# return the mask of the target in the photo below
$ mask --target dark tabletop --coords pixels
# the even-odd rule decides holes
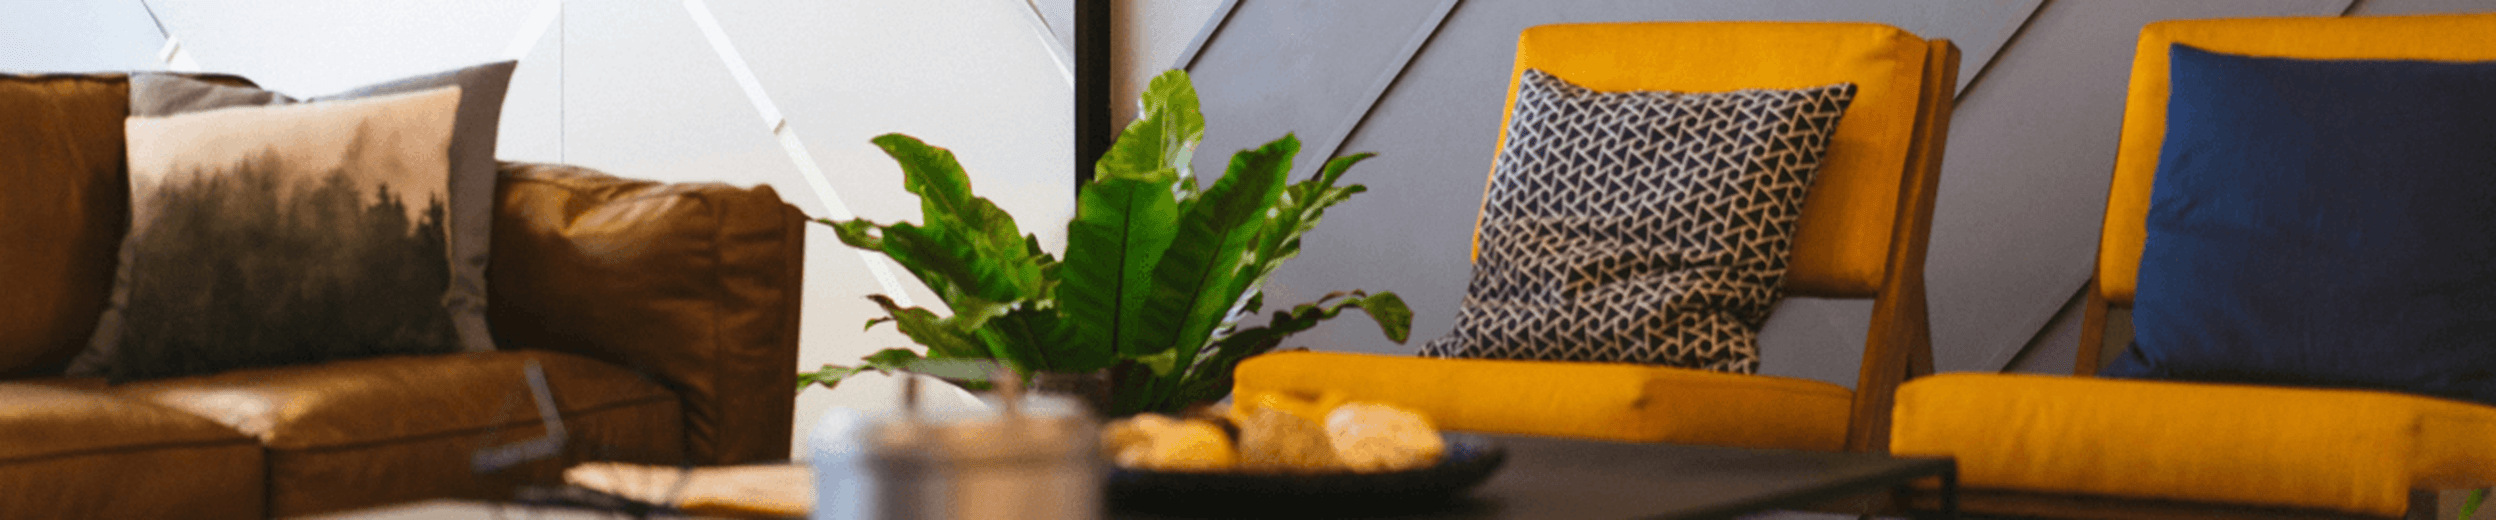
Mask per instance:
[[[1335,501],[1319,504],[1295,504],[1282,500],[1177,509],[1167,504],[1112,503],[1113,517],[1125,519],[1219,517],[1478,518],[1722,518],[1779,508],[1800,508],[1861,493],[1893,488],[1917,478],[1943,475],[1954,470],[1949,459],[1901,459],[1877,455],[1628,443],[1495,435],[1491,439],[1506,449],[1506,462],[1486,482],[1459,497],[1434,500],[1400,500],[1390,503]]]

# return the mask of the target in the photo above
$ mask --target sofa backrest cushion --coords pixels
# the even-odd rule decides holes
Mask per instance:
[[[787,459],[791,443],[797,363],[797,332],[807,217],[782,201],[769,186],[738,188],[716,183],[667,184],[618,178],[583,168],[559,165],[504,163],[498,199],[487,305],[497,344],[507,349],[549,350],[579,354],[643,372],[682,398],[688,454],[695,464],[733,464]]]
[[[0,75],[0,136],[0,245],[0,315],[0,379],[56,374],[86,343],[111,289],[118,249],[127,227],[129,213],[123,123],[128,113],[127,76],[119,74]],[[235,76],[201,75],[196,77],[227,84],[251,84]]]

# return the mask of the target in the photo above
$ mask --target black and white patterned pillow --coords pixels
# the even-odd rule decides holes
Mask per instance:
[[[1530,68],[1522,76],[1480,226],[1480,250],[1454,332],[1422,346],[1423,356],[1629,362],[1744,373],[1757,372],[1757,332],[1779,297],[1798,215],[1830,137],[1857,90],[1851,83],[1793,90],[1746,90],[1720,93],[1596,92]]]

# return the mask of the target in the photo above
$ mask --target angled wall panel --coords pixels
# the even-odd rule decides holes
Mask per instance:
[[[562,163],[563,116],[563,23],[559,16],[551,26],[540,30],[516,69],[506,94],[496,151],[499,159],[512,161]],[[520,27],[519,31],[528,31],[531,27]]]
[[[927,0],[896,4],[877,0],[786,1],[710,3],[723,28],[752,67],[757,80],[802,138],[832,185],[855,214],[882,222],[918,219],[918,201],[904,190],[899,166],[868,141],[876,136],[897,131],[952,150],[972,179],[975,190],[1015,216],[1051,250],[1059,249],[1072,206],[1071,88],[1030,26],[1028,9],[1021,1]],[[805,190],[803,182],[776,185],[784,192]]]
[[[2002,370],[2029,343],[2065,341],[2069,326],[2044,330],[2085,280],[2112,154],[2133,41],[2141,25],[2160,19],[2338,14],[2350,6],[2348,0],[2175,2],[2129,1],[1972,3],[1952,1],[1820,2],[1547,2],[1475,0],[1460,4],[1342,149],[1383,154],[1349,176],[1373,189],[1340,208],[1306,241],[1304,257],[1276,278],[1271,301],[1299,301],[1329,290],[1356,288],[1400,291],[1416,311],[1416,342],[1447,331],[1469,270],[1464,254],[1494,140],[1515,33],[1528,26],[1557,22],[1692,19],[1868,20],[1897,25],[1923,36],[1951,38],[1962,48],[1961,95],[1944,172],[1928,269],[1937,363],[1942,370]],[[1852,384],[1870,310],[1869,302],[1794,299],[1781,306],[1762,337],[1765,372]],[[1245,0],[1196,63],[1198,73],[1254,77],[1259,61],[1225,58],[1281,49],[1380,47],[1392,36],[1278,32],[1234,33],[1242,27],[1288,26],[1294,21],[1241,22],[1290,10],[1269,0]],[[1335,323],[1296,338],[1293,343],[1334,350],[1409,353],[1414,346],[1387,344],[1367,323]],[[2473,3],[2430,0],[2377,0],[2381,13],[2471,10]],[[1262,125],[1323,128],[1319,117],[1234,109],[1279,122]],[[1290,95],[1323,99],[1317,106],[1354,105],[1337,99],[1358,89],[1328,88]],[[1207,106],[1256,102],[1208,91]],[[2040,358],[2020,363],[2031,369],[2050,365]]]
[[[1062,251],[1064,224],[1072,213],[1071,89],[1031,24],[1029,8],[1020,1],[930,0],[917,2],[776,0],[709,3],[722,29],[751,68],[757,83],[781,112],[844,205],[857,216],[884,223],[920,220],[918,200],[904,189],[899,166],[868,140],[897,131],[954,151],[979,194],[996,202],[1052,251]],[[855,363],[863,356],[885,348],[916,348],[890,325],[862,331],[860,325],[884,312],[864,296],[889,291],[868,274],[866,260],[819,225],[808,231],[808,276],[800,367]],[[874,410],[898,404],[897,381],[869,375],[833,391],[811,390],[800,395],[797,425],[810,428],[820,414],[835,407]],[[939,299],[896,267],[897,280],[914,304],[945,312]],[[773,168],[791,174],[774,184],[784,196],[809,190],[784,153]],[[755,109],[740,105],[741,122],[754,121]],[[810,214],[824,215],[825,206],[803,206]]]
[[[2496,11],[2496,0],[2359,0],[2350,15],[2360,16],[2407,15],[2416,14],[2488,12]]]
[[[2055,2],[2044,7],[2017,41],[2000,55],[1981,83],[1960,98],[1938,199],[1928,266],[1937,368],[1946,371],[2001,371],[2086,280],[2093,256],[2116,147],[2132,55],[2141,26],[2157,20],[2223,17],[2335,15],[2347,6],[2347,0],[2254,0],[2171,2],[2154,0]]]
[[[772,184],[784,200],[817,214],[823,207],[794,169],[754,107],[680,3],[669,1],[633,1],[625,2],[568,2],[564,12],[563,83],[564,158],[567,162],[629,177],[669,181],[717,181],[735,185]]]
[[[324,94],[375,82],[501,60],[529,21],[531,12],[543,5],[539,0],[515,1],[464,0],[440,3],[416,3],[370,0],[336,1],[205,2],[194,0],[157,0],[151,3],[167,28],[205,71],[241,74],[268,88],[299,96]],[[540,32],[514,74],[498,135],[498,158],[549,163],[560,159],[561,37],[560,26]]]
[[[1223,14],[1219,9],[1224,0],[1115,0],[1112,14],[1116,29],[1112,35],[1113,82],[1111,95],[1112,123],[1121,127],[1133,119],[1136,109],[1135,102],[1145,84],[1153,77],[1176,66],[1189,49],[1190,42],[1203,31],[1213,17]]]
[[[1203,104],[1207,126],[1205,139],[1196,154],[1199,177],[1215,178],[1231,154],[1294,133],[1303,145],[1295,172],[1311,172],[1326,159],[1317,148],[1343,139],[1345,121],[1364,108],[1375,85],[1403,58],[1404,44],[1425,30],[1441,1],[1351,2],[1323,0],[1243,0],[1219,33],[1204,46],[1191,73]]]
[[[2079,312],[2079,296],[2074,296],[2073,301],[2050,321],[2004,370],[2037,373],[2066,374],[2071,372],[2081,326]],[[2496,0],[2360,0],[2345,9],[2349,16],[2372,16],[2496,11]],[[2128,311],[2119,309],[2110,314],[2104,355],[2110,358],[2130,342]],[[2307,6],[2314,9],[2329,9],[2331,5],[2326,3],[2320,6]],[[2091,212],[2102,211],[2102,205],[2092,207]],[[2101,176],[2093,179],[2102,184],[2106,179]],[[2206,16],[2240,16],[2232,13]],[[2106,161],[2110,170],[2112,161],[2110,156]],[[2087,276],[2084,269],[2079,276]]]
[[[376,0],[277,0],[246,2],[221,2],[197,0],[158,0],[151,2],[168,31],[191,51],[205,71],[243,74],[267,88],[298,95],[320,95],[389,79],[445,70],[497,60],[538,3],[533,1],[449,0],[438,2],[407,2]]]
[[[163,69],[164,65],[156,57],[166,41],[140,0],[100,0],[81,2],[50,2],[24,1],[12,2],[0,10],[0,71],[21,72],[59,72]]]
[[[1380,157],[1352,170],[1346,181],[1368,184],[1372,189],[1331,212],[1327,222],[1305,239],[1303,256],[1276,276],[1268,302],[1296,302],[1341,289],[1393,290],[1403,295],[1415,310],[1414,341],[1425,341],[1448,332],[1470,271],[1466,250],[1496,135],[1517,33],[1527,27],[1549,23],[1649,20],[1871,20],[1896,25],[1926,37],[1954,38],[1968,55],[1989,55],[2026,19],[2038,2],[1890,1],[1868,2],[1560,2],[1469,0],[1458,5],[1343,147],[1343,152],[1379,151]],[[1796,299],[1781,307],[1769,326],[1765,365],[1770,372],[1852,384],[1869,313],[1869,302]],[[1262,49],[1319,48],[1331,51],[1302,59],[1352,59],[1330,57],[1400,43],[1407,36],[1378,28],[1350,34],[1243,32],[1242,20],[1305,12],[1263,0],[1245,0],[1196,63],[1198,75],[1274,76],[1261,62],[1224,58],[1232,55],[1263,56]],[[1293,344],[1323,349],[1407,353],[1416,345],[1392,345],[1356,316],[1295,337]],[[1215,106],[1249,105],[1256,102],[1205,88],[1209,123],[1215,129],[1239,124],[1214,118]],[[1335,99],[1364,89],[1342,88],[1294,94],[1321,98],[1324,107],[1356,106],[1355,100]],[[1319,129],[1332,125],[1338,112],[1261,125]],[[1280,121],[1282,113],[1238,109],[1265,118]],[[1976,64],[1961,69],[1972,76]]]

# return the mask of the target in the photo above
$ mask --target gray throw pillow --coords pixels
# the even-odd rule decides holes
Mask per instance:
[[[1522,76],[1481,219],[1480,252],[1453,332],[1423,345],[1421,356],[1624,362],[1746,373],[1757,371],[1757,333],[1779,296],[1797,218],[1828,141],[1856,92],[1852,83],[1791,90],[1746,90],[1720,93],[1596,92],[1530,68]]]
[[[441,345],[428,351],[490,351],[495,349],[486,319],[486,285],[484,274],[488,261],[497,167],[495,152],[501,108],[516,62],[503,61],[381,83],[336,94],[301,100],[258,88],[225,86],[171,74],[139,73],[130,79],[131,114],[134,118],[160,118],[230,108],[348,101],[458,86],[459,98],[447,148],[446,210],[448,283],[439,300],[451,328]],[[144,375],[163,376],[172,372],[117,366],[150,361],[120,351],[124,332],[132,250],[127,240],[121,256],[124,271],[117,281],[113,303],[102,318],[88,348],[73,361],[67,373],[74,376],[108,376],[117,381]]]

